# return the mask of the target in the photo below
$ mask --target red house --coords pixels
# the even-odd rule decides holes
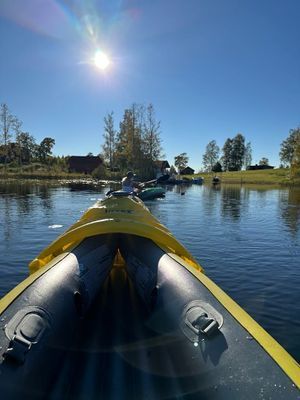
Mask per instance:
[[[69,171],[72,172],[76,172],[80,173],[89,174],[93,172],[96,168],[103,164],[103,160],[100,157],[96,156],[72,156],[68,158],[68,163]]]

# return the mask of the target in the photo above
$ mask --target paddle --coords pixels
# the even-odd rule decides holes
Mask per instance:
[[[156,183],[160,183],[164,182],[168,180],[170,176],[167,174],[165,175],[163,175],[156,179],[140,183],[139,187],[140,186],[143,187],[147,185]]]

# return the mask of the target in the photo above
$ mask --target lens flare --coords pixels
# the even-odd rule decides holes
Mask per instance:
[[[106,54],[101,51],[97,50],[94,57],[94,65],[98,68],[104,71],[105,70],[110,66],[111,62],[109,58]]]

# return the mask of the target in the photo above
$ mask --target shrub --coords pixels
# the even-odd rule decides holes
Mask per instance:
[[[98,179],[105,179],[107,176],[107,170],[104,165],[100,165],[93,171],[92,172],[92,177]]]

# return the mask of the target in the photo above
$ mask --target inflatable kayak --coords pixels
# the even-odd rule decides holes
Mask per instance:
[[[130,196],[116,196],[112,193],[108,198],[95,204],[71,227],[38,255],[30,264],[30,276],[0,300],[0,377],[1,399],[12,399],[179,399],[299,399],[300,368],[296,361],[237,304],[206,276],[202,268],[191,255],[149,211],[140,199]]]
[[[139,198],[144,201],[151,200],[158,198],[163,198],[165,195],[165,189],[164,189],[160,187],[152,187],[150,188],[146,188],[141,191],[138,195]]]

